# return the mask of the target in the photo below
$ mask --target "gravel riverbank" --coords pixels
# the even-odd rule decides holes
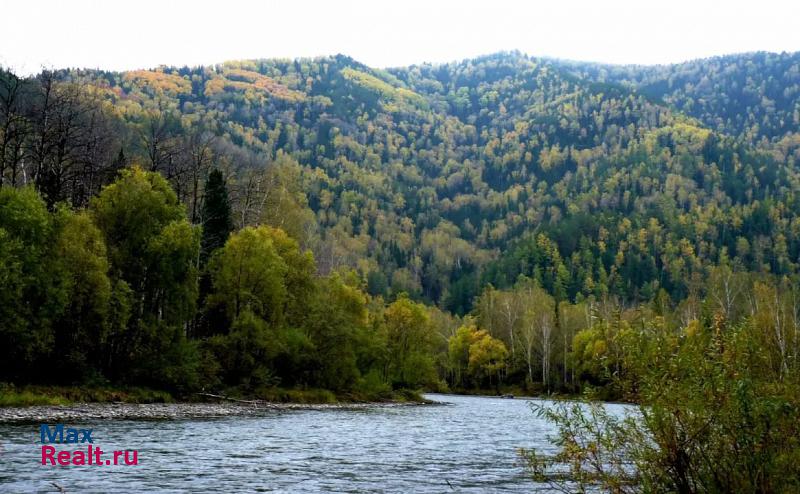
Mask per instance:
[[[313,404],[259,402],[255,403],[177,403],[163,404],[90,403],[61,406],[0,407],[0,423],[27,423],[80,421],[95,420],[154,420],[196,418],[208,418],[232,416],[255,416],[274,411],[308,410],[359,409],[378,407],[417,406],[431,403],[404,402]]]

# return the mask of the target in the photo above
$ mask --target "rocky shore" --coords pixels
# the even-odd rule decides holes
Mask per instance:
[[[262,402],[238,403],[229,403],[165,403],[145,404],[108,403],[92,403],[61,406],[37,406],[0,408],[0,424],[7,423],[69,422],[95,420],[153,420],[199,418],[212,418],[232,416],[255,416],[277,411],[309,410],[360,409],[379,407],[418,406],[427,403],[411,402],[309,404]]]

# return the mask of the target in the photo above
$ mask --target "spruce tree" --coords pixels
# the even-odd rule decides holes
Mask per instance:
[[[201,242],[201,265],[205,263],[213,252],[224,245],[233,229],[230,203],[224,177],[218,169],[214,169],[210,173],[206,182],[204,192],[204,201],[201,214],[202,214],[203,230]]]

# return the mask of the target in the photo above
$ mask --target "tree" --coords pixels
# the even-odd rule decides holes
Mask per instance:
[[[159,99],[155,107],[147,110],[143,116],[143,121],[139,128],[140,141],[146,156],[149,171],[153,172],[160,171],[165,173],[167,179],[174,179],[179,173],[175,168],[178,149],[177,132],[180,127],[178,119],[173,111],[164,100]]]
[[[284,281],[286,288],[286,296],[280,314],[283,322],[293,325],[301,325],[307,311],[307,304],[316,294],[315,278],[316,266],[313,254],[310,250],[302,250],[298,241],[283,230],[278,228],[263,226],[261,228],[267,231],[278,254],[286,265],[286,270]]]
[[[183,143],[183,147],[187,155],[184,159],[188,160],[190,188],[190,196],[186,199],[190,206],[190,220],[194,225],[198,220],[198,204],[201,199],[199,195],[199,188],[201,178],[206,175],[208,170],[214,157],[214,151],[212,147],[214,140],[214,136],[209,133],[196,128],[187,132]],[[230,210],[230,206],[228,203],[227,208],[228,221],[232,224],[232,220]],[[225,189],[225,201],[227,204],[227,189]],[[224,178],[221,185],[225,187]],[[207,191],[208,184],[206,182],[206,193]],[[203,198],[208,198],[205,194]],[[214,173],[215,169],[210,173]]]
[[[370,346],[368,339],[368,323],[367,298],[362,292],[337,274],[319,279],[317,283],[316,296],[310,299],[307,306],[308,315],[304,325],[305,331],[313,345],[313,355],[310,366],[312,382],[328,389],[341,390],[351,390],[359,380],[358,355],[360,345]]]
[[[301,169],[298,163],[284,152],[279,151],[274,162],[267,167],[264,176],[264,196],[260,222],[283,230],[303,245],[307,245],[314,223],[314,217],[308,206],[308,202],[301,179]]]
[[[21,79],[11,72],[0,68],[0,187],[5,185],[16,186],[19,178],[21,163],[24,157],[24,146],[31,126],[25,117],[23,104],[25,100],[26,81]]]
[[[274,374],[272,367],[273,360],[279,352],[279,342],[277,338],[275,329],[270,327],[264,320],[246,309],[233,321],[229,333],[214,335],[206,341],[205,348],[213,354],[216,363],[219,367],[219,372],[223,384],[230,386],[241,386],[247,390],[252,390],[260,386],[271,385],[277,383],[277,378]]]
[[[233,322],[246,310],[269,323],[276,323],[281,320],[284,303],[288,293],[284,280],[289,268],[275,247],[272,236],[274,232],[267,227],[247,227],[231,236],[210,262],[209,269],[212,281],[212,290],[207,299],[209,309],[221,311],[224,316],[223,322],[227,327],[213,328],[212,332],[225,333]]]
[[[457,386],[463,386],[468,375],[468,371],[470,358],[470,346],[475,342],[477,330],[474,325],[465,325],[458,328],[455,334],[448,339],[448,361],[450,368],[453,373],[453,384]]]
[[[397,300],[388,307],[384,313],[384,323],[387,335],[389,360],[387,367],[387,375],[394,386],[415,388],[432,382],[435,374],[432,355],[433,332],[428,315],[423,305],[416,303],[401,295]]]
[[[58,233],[54,251],[64,274],[64,287],[69,295],[65,309],[53,323],[54,337],[54,346],[49,358],[54,375],[67,382],[84,379],[101,371],[105,362],[103,358],[107,344],[107,338],[111,323],[109,316],[111,308],[112,286],[108,276],[109,266],[104,238],[101,232],[93,223],[90,215],[84,211],[76,213],[63,209],[56,214],[56,226]]]
[[[459,327],[454,335],[449,338],[448,350],[449,362],[455,374],[455,384],[462,385],[464,376],[469,376],[476,386],[480,386],[487,377],[491,386],[492,378],[495,377],[494,384],[499,395],[499,374],[506,366],[506,360],[508,356],[508,352],[503,342],[490,336],[486,330],[480,330],[469,320],[466,325]]]
[[[596,489],[627,493],[652,492],[793,492],[800,483],[800,472],[794,463],[800,452],[797,430],[797,408],[800,403],[800,386],[797,379],[779,381],[766,353],[759,350],[760,328],[748,321],[729,331],[718,333],[714,325],[696,321],[677,337],[653,327],[647,327],[647,337],[631,350],[630,361],[643,376],[638,413],[623,416],[604,410],[597,404],[564,402],[536,407],[538,414],[557,425],[558,433],[552,438],[559,450],[552,456],[523,451],[534,478],[561,492]]]
[[[80,84],[59,80],[54,72],[44,71],[37,78],[29,104],[31,132],[26,147],[26,153],[33,165],[32,180],[51,209],[57,202],[70,199],[77,204],[84,205],[101,184],[101,168],[110,162],[111,138],[108,122],[101,103]]]
[[[19,189],[4,187],[0,189],[0,288],[0,346],[5,349],[6,358],[0,359],[0,374],[4,380],[35,379],[41,376],[42,369],[37,367],[43,357],[52,351],[53,340],[52,323],[62,312],[67,303],[68,293],[64,284],[63,272],[52,249],[58,234],[43,199],[30,187]]]
[[[102,233],[107,247],[112,284],[120,290],[113,297],[121,311],[117,314],[129,314],[128,324],[109,335],[110,346],[115,352],[108,359],[112,378],[142,379],[171,387],[192,382],[190,369],[196,364],[194,348],[186,340],[187,327],[194,314],[197,296],[197,270],[195,266],[199,251],[200,232],[186,221],[185,210],[164,178],[160,174],[135,167],[121,171],[120,179],[105,188],[91,203],[91,216]]]
[[[223,246],[233,230],[233,223],[231,213],[231,207],[224,177],[218,169],[214,169],[209,174],[205,186],[203,195],[204,199],[201,212],[201,218],[203,226],[201,244],[201,264],[205,264],[212,253]]]
[[[555,307],[555,299],[531,281],[526,287],[521,288],[525,310],[520,336],[522,351],[527,370],[527,379],[530,384],[534,382],[533,364],[538,359],[541,366],[541,381],[543,386],[549,386],[550,380],[550,371],[552,360],[552,353]]]
[[[488,378],[490,385],[492,384],[492,377],[495,377],[494,383],[496,391],[499,394],[500,371],[505,368],[508,352],[503,342],[490,336],[485,330],[478,330],[473,337],[474,341],[469,345],[469,360],[468,371],[473,375],[477,382],[481,382],[484,378]]]
[[[516,357],[515,346],[515,341],[517,338],[514,331],[522,314],[522,310],[519,297],[516,291],[511,291],[504,294],[499,301],[500,309],[501,314],[508,333],[508,341],[510,342],[512,359]]]

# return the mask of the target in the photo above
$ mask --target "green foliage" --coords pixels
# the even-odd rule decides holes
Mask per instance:
[[[281,230],[267,226],[245,228],[233,234],[222,249],[218,250],[209,263],[212,285],[207,301],[208,324],[213,325],[212,336],[203,346],[215,361],[213,374],[223,384],[251,390],[278,383],[284,386],[316,386],[338,391],[352,391],[358,389],[376,397],[391,390],[391,380],[384,376],[383,368],[401,360],[416,372],[422,359],[426,382],[435,374],[432,365],[432,349],[425,347],[410,349],[401,357],[387,352],[386,333],[369,324],[368,297],[356,285],[359,280],[337,274],[315,278],[315,263],[310,251],[301,251],[298,242]],[[425,308],[414,304],[418,312]]]
[[[34,189],[0,188],[0,258],[4,280],[1,337],[11,352],[2,369],[4,379],[21,382],[76,383],[101,382],[144,384],[185,394],[204,386],[227,389],[234,393],[270,396],[273,386],[318,387],[345,393],[353,399],[393,399],[393,384],[418,387],[435,382],[433,331],[426,307],[403,298],[384,313],[382,300],[372,300],[361,291],[362,280],[353,272],[318,277],[313,255],[283,230],[265,225],[244,228],[232,234],[213,254],[206,267],[209,281],[198,324],[208,327],[191,338],[187,331],[198,315],[197,306],[201,231],[187,222],[184,209],[168,183],[158,174],[135,167],[123,170],[118,180],[101,191],[87,211],[59,207],[50,213]],[[33,395],[13,395],[9,404],[41,401]],[[40,300],[35,307],[24,301]]]
[[[27,376],[38,378],[42,369],[36,370],[42,358],[51,351],[55,339],[50,327],[68,303],[68,295],[62,268],[52,249],[57,237],[54,221],[40,196],[31,188],[13,189],[8,187],[0,189],[0,287],[0,347],[4,348],[6,357],[0,360],[0,374],[5,379],[23,378]]]
[[[62,93],[79,83],[114,105],[120,150],[168,176],[179,197],[193,208],[202,200],[197,190],[211,162],[226,171],[237,227],[267,224],[281,229],[315,252],[322,273],[355,268],[364,279],[371,278],[371,292],[392,299],[403,292],[464,315],[487,282],[501,289],[512,286],[520,274],[535,279],[560,302],[615,295],[632,304],[650,300],[663,288],[673,301],[687,297],[707,275],[707,268],[727,258],[751,272],[797,274],[800,243],[796,242],[797,122],[798,54],[745,54],[657,67],[618,67],[530,58],[514,52],[443,65],[374,70],[344,56],[297,60],[256,60],[225,63],[217,67],[171,68],[123,73],[68,71],[42,75],[41,80],[18,80],[32,90],[50,80]],[[23,112],[24,90],[9,118],[9,145],[18,142],[14,124],[42,117]],[[2,176],[10,179],[18,160],[4,166]],[[215,135],[213,142],[196,136]]]
[[[496,375],[505,367],[505,360],[508,354],[504,344],[500,341],[490,336],[486,332],[477,331],[475,337],[475,341],[469,345],[469,361],[468,368],[469,372],[479,378],[486,376],[491,380],[491,376]]]
[[[281,310],[283,319],[293,325],[301,324],[306,313],[308,301],[315,295],[315,278],[316,266],[312,252],[308,250],[302,250],[298,242],[282,229],[266,227],[259,227],[267,229],[274,247],[286,266],[286,270],[283,281],[286,287],[286,296]]]
[[[4,159],[0,163],[0,183],[20,183],[20,163],[31,161],[57,173],[61,164],[71,172],[51,184],[53,174],[41,173],[40,191],[82,204],[117,167],[88,167],[87,177],[70,165],[99,159],[79,154],[86,147],[77,137],[66,159],[37,148],[36,124],[46,117],[36,111],[47,86],[68,100],[82,101],[76,114],[101,116],[114,122],[83,128],[84,118],[75,118],[82,136],[102,135],[94,141],[115,144],[98,155],[104,163],[120,153],[167,175],[179,198],[194,211],[202,201],[202,182],[211,164],[225,171],[237,228],[263,223],[283,230],[314,252],[322,274],[345,268],[371,279],[371,292],[393,300],[400,292],[465,315],[486,284],[508,289],[520,274],[536,279],[559,302],[614,295],[629,303],[649,301],[663,288],[672,300],[682,300],[700,286],[710,267],[727,259],[748,271],[791,275],[799,273],[795,191],[798,180],[798,53],[751,53],[655,67],[618,66],[539,59],[511,51],[449,64],[374,70],[343,55],[313,59],[236,61],[214,67],[172,68],[128,72],[62,71],[24,80],[3,71],[9,110],[2,118]],[[57,126],[41,135],[59,137]]]
[[[185,217],[185,210],[165,179],[158,174],[135,167],[122,171],[119,180],[103,189],[91,203],[91,212],[94,222],[103,234],[108,252],[111,277],[117,289],[113,298],[112,311],[118,324],[109,335],[107,369],[112,379],[123,379],[176,389],[195,386],[196,345],[186,340],[185,327],[194,315],[197,292],[197,262],[201,231],[189,225]]]
[[[248,390],[255,387],[275,384],[270,365],[278,352],[277,339],[264,320],[246,309],[235,318],[228,334],[212,336],[206,343],[207,349],[213,353],[222,372],[221,381],[225,384],[231,386],[241,386]]]
[[[305,327],[306,333],[313,345],[313,350],[310,367],[312,380],[329,389],[340,390],[352,389],[356,384],[360,376],[357,357],[357,345],[366,335],[368,328],[366,297],[360,290],[349,285],[337,275],[318,280],[317,294],[307,308],[308,318]]]
[[[329,390],[323,389],[287,389],[271,387],[262,389],[257,391],[256,396],[267,401],[287,403],[322,404],[329,404],[338,402],[337,396]]]
[[[149,251],[153,239],[158,236],[167,225],[175,221],[182,221],[185,217],[185,211],[167,181],[158,173],[147,172],[138,167],[122,170],[119,180],[103,189],[99,196],[92,201],[91,210],[95,223],[104,234],[113,271],[128,281],[135,290],[144,290],[149,281],[146,274],[152,255]]]
[[[278,150],[275,161],[265,172],[264,177],[266,188],[260,218],[261,223],[280,229],[299,242],[306,244],[315,223],[313,212],[308,208],[308,200],[301,179],[302,168],[293,158]]]
[[[467,326],[462,326],[457,329],[455,334],[448,339],[448,368],[453,372],[452,383],[457,386],[463,385],[469,363],[469,353],[470,347],[475,338],[476,328]]]
[[[464,386],[467,377],[480,387],[484,378],[488,378],[490,385],[493,377],[496,377],[495,384],[499,386],[500,372],[506,368],[508,352],[504,343],[493,337],[485,330],[479,330],[474,326],[461,326],[448,341],[448,361],[450,368],[454,375],[453,381],[455,385]]]
[[[193,317],[197,295],[197,270],[196,265],[200,240],[200,231],[185,220],[178,220],[168,224],[149,242],[148,255],[151,259],[148,268],[149,283],[155,293],[152,296],[153,311],[157,314],[158,319],[181,325]]]
[[[16,386],[0,383],[0,406],[7,407],[17,407],[41,405],[62,406],[76,403],[99,402],[150,403],[170,403],[175,399],[168,393],[140,387],[117,387],[90,385],[70,386],[35,385]]]
[[[0,392],[0,406],[7,407],[38,406],[62,406],[71,403],[63,397],[57,395],[36,393],[29,390],[15,391],[17,390],[2,389]]]
[[[284,278],[287,274],[288,267],[272,242],[272,230],[267,227],[252,228],[248,227],[231,236],[223,248],[211,261],[209,268],[211,273],[213,288],[207,302],[211,309],[218,309],[223,312],[227,321],[235,321],[243,312],[248,311],[272,323],[280,322],[282,318],[282,310],[287,294]],[[219,328],[216,332],[224,331]]]
[[[68,304],[53,325],[54,333],[54,348],[48,357],[56,376],[65,376],[80,381],[92,375],[102,364],[102,355],[109,331],[109,316],[112,293],[111,281],[108,276],[109,265],[103,235],[86,212],[73,213],[62,209],[55,217],[59,233],[55,245],[54,254],[63,268],[65,289],[69,293]]]
[[[220,170],[214,169],[209,174],[204,191],[204,200],[201,215],[203,225],[201,243],[201,259],[205,262],[212,253],[223,246],[234,228],[233,224],[231,206],[225,180]]]
[[[631,450],[633,441],[642,441],[640,428],[634,417],[619,417],[608,412],[599,403],[561,402],[553,406],[535,404],[531,407],[538,418],[548,420],[558,428],[558,434],[550,439],[558,450],[556,454],[547,456],[534,450],[521,449],[519,453],[526,465],[533,480],[548,485],[552,491],[568,493],[578,492],[583,493],[597,490],[619,494],[631,492],[638,492],[642,489],[641,480],[631,461]]]
[[[596,406],[560,404],[553,408],[539,407],[538,414],[558,425],[559,434],[554,438],[560,452],[550,457],[534,452],[524,452],[534,477],[566,492],[597,487],[613,492],[676,492],[699,493],[748,492],[794,492],[800,487],[798,417],[800,413],[800,382],[795,371],[790,377],[771,364],[770,352],[774,347],[763,342],[764,329],[752,319],[729,327],[719,312],[707,323],[692,322],[678,338],[653,326],[639,345],[631,349],[624,365],[637,376],[640,413],[627,417],[613,415]],[[630,373],[618,379],[631,380]]]
[[[0,343],[13,350],[0,367],[4,379],[41,380],[53,368],[75,368],[59,375],[64,381],[97,376],[161,386],[293,386],[332,387],[356,394],[359,385],[380,393],[387,386],[485,385],[489,374],[529,392],[574,391],[591,386],[605,397],[638,399],[645,384],[636,357],[652,335],[671,334],[718,311],[732,325],[749,318],[762,329],[757,340],[773,370],[786,377],[797,358],[793,302],[800,266],[798,176],[798,54],[746,54],[658,67],[617,67],[531,58],[518,53],[502,53],[449,64],[374,70],[344,56],[294,60],[250,60],[197,68],[167,68],[123,73],[67,70],[22,79],[0,70]],[[462,323],[415,304],[420,301],[474,317],[477,324],[509,351],[503,369],[495,372],[498,357],[481,360],[482,384],[469,372],[469,358],[450,360],[448,341]],[[98,347],[53,358],[54,342],[92,339]],[[31,180],[44,202],[31,189],[11,190]],[[146,164],[149,171],[122,168],[130,162]],[[499,355],[499,345],[487,345],[485,355]],[[256,357],[235,341],[252,342]],[[204,228],[189,226],[187,210]]]
[[[433,343],[433,330],[430,319],[424,306],[402,296],[386,308],[384,315],[384,322],[387,339],[387,350],[390,357],[388,364],[388,375],[391,383],[399,387],[407,387],[413,389],[434,383],[436,379],[434,365],[431,355],[431,350]]]

